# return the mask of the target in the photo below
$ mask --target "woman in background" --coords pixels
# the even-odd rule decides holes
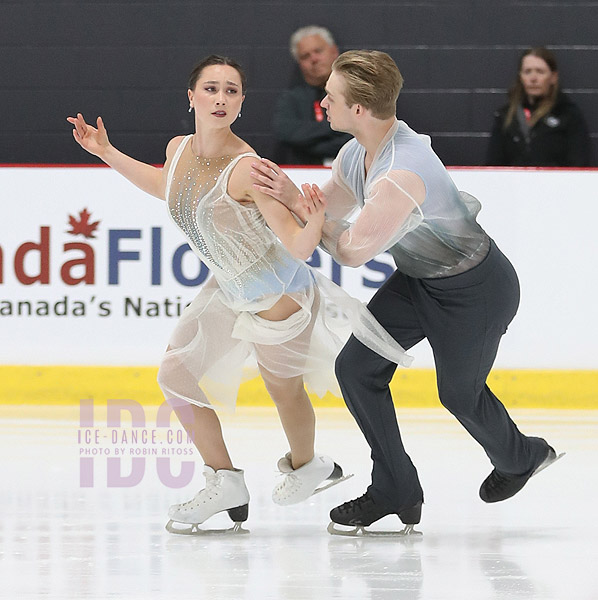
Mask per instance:
[[[580,109],[560,90],[557,64],[553,53],[542,47],[527,49],[520,58],[517,79],[509,91],[509,102],[496,112],[488,150],[486,164],[496,166],[580,167],[590,166],[590,142],[586,124]]]

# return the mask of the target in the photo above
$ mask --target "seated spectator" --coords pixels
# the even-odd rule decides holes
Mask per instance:
[[[307,26],[297,30],[290,38],[290,50],[298,64],[303,80],[300,84],[286,91],[277,102],[273,123],[274,135],[279,143],[273,159],[280,164],[329,164],[336,156],[339,150],[352,136],[331,130],[320,102],[325,95],[324,87],[331,72],[331,65],[338,55],[338,49],[329,30],[319,26]]]
[[[560,90],[556,59],[550,51],[542,46],[526,50],[520,59],[518,77],[509,92],[509,103],[496,112],[486,160],[486,165],[521,166],[582,167],[590,165],[590,142],[586,124],[580,109]]]

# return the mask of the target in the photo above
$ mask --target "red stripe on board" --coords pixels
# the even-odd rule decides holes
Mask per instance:
[[[102,164],[54,164],[18,163],[13,164],[9,163],[4,164],[0,164],[0,168],[109,168],[108,165]]]
[[[447,170],[494,171],[571,171],[587,172],[598,171],[598,167],[538,167],[486,166],[448,166]],[[0,168],[111,168],[105,164],[58,164],[54,163],[50,164],[40,163],[0,163]],[[279,165],[280,168],[287,169],[318,169],[329,170],[331,167],[319,165]],[[164,164],[154,164],[153,166],[157,168],[162,168]]]
[[[462,170],[485,171],[491,170],[494,171],[569,171],[578,171],[582,172],[591,171],[598,171],[598,167],[526,167],[504,166],[448,166],[447,170]]]

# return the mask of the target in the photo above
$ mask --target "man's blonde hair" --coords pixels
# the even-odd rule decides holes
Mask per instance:
[[[370,110],[373,116],[379,119],[386,119],[396,115],[396,104],[399,93],[403,85],[403,78],[394,60],[386,52],[365,50],[346,51],[333,62],[332,70],[343,76],[346,82],[344,96],[348,106],[359,104]]]

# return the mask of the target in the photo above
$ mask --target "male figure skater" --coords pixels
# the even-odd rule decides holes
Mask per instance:
[[[390,55],[375,51],[349,51],[336,58],[322,104],[332,129],[353,134],[354,138],[342,148],[333,166],[332,178],[322,189],[304,184],[303,193],[327,198],[328,209],[321,243],[343,265],[359,266],[388,249],[398,267],[367,305],[376,318],[406,350],[426,337],[434,352],[440,401],[484,448],[494,468],[480,487],[480,497],[486,502],[502,501],[518,493],[532,475],[558,458],[544,439],[522,435],[502,404],[485,384],[501,340],[519,305],[519,284],[514,268],[474,218],[481,207],[473,197],[459,193],[444,166],[433,151],[429,139],[416,133],[396,117],[396,102],[403,79]],[[389,388],[396,366],[351,337],[336,361],[336,372],[344,398],[370,446],[373,463],[372,482],[363,496],[334,508],[330,513],[333,523],[363,528],[389,514],[397,514],[408,532],[420,521],[423,492],[416,469],[404,449]],[[297,190],[273,162],[255,163],[256,186],[285,203],[297,213]]]

